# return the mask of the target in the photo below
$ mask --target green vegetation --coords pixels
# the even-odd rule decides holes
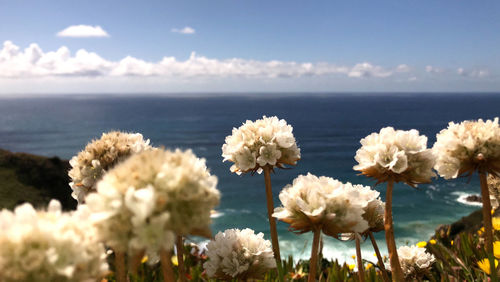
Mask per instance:
[[[52,198],[59,199],[65,209],[73,209],[77,203],[69,194],[68,180],[67,172],[69,168],[69,163],[56,157],[50,158],[21,153],[12,153],[0,149],[0,208],[6,208],[11,209],[22,202],[29,202],[38,207],[45,206]],[[488,280],[489,267],[486,263],[487,254],[484,245],[484,230],[482,226],[482,216],[481,211],[476,211],[470,215],[450,225],[441,226],[436,230],[436,234],[429,241],[418,244],[436,257],[436,261],[428,272],[422,274],[419,279],[433,281],[484,281]],[[322,281],[360,281],[354,265],[342,264],[338,262],[320,258],[316,278]],[[187,270],[187,279],[193,281],[216,281],[207,278],[203,270],[203,264],[207,258],[205,254],[199,252],[195,245],[185,245],[185,263]],[[295,261],[291,256],[283,261],[283,267],[284,279],[290,281],[306,281],[309,274],[309,261]],[[163,281],[160,262],[152,262],[151,258],[144,257],[140,266],[137,276],[130,277],[130,281]],[[364,260],[365,281],[383,281],[380,270],[375,261]],[[494,216],[493,220],[494,236],[494,255],[500,258],[500,219]],[[265,281],[279,281],[276,271],[270,271],[266,276]],[[115,281],[114,273],[110,272],[102,281]],[[111,254],[109,261],[111,270],[114,271],[113,258]],[[176,258],[173,257],[174,271],[177,276]]]
[[[466,218],[454,224],[438,229],[434,237],[426,242],[421,242],[417,245],[425,249],[436,257],[436,261],[428,272],[421,274],[420,281],[488,281],[489,268],[481,263],[487,256],[484,246],[484,229],[469,229],[450,237],[452,226],[471,219]],[[354,265],[345,264],[321,258],[316,277],[319,281],[360,281]],[[206,260],[206,255],[198,253],[198,249],[193,245],[185,245],[185,265],[187,269],[186,279],[190,281],[217,281],[213,279],[208,279],[203,271],[203,264]],[[295,263],[292,256],[283,261],[284,279],[290,281],[306,281],[309,274],[309,264],[308,260]],[[145,257],[142,262],[137,276],[131,276],[131,281],[143,282],[150,281],[163,281],[160,263],[152,263]],[[383,281],[382,274],[375,261],[371,262],[364,259],[365,273],[365,282]],[[269,271],[264,281],[279,281],[275,271]],[[500,241],[500,224],[495,228],[495,239]],[[172,257],[175,274],[177,278],[177,257]],[[495,248],[495,254],[500,257],[500,242]],[[115,281],[112,272],[106,279],[110,281]],[[112,258],[109,259],[112,268]]]
[[[69,178],[67,174],[69,167],[68,161],[63,161],[56,157],[50,158],[23,153],[12,153],[8,151],[0,149],[0,209],[5,208],[12,209],[19,204],[26,202],[30,203],[36,207],[45,207],[51,199],[56,199],[60,201],[64,209],[68,210],[76,208],[76,202],[71,196],[69,192]]]

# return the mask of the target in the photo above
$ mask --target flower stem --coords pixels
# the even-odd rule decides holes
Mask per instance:
[[[310,262],[310,269],[308,278],[308,282],[312,282],[316,281],[316,276],[318,261],[318,253],[319,243],[320,239],[321,229],[317,227],[313,229],[313,239],[311,255]]]
[[[171,252],[163,249],[161,250],[160,251],[160,257],[162,269],[163,279],[166,282],[175,282],[171,259]]]
[[[358,269],[358,274],[359,280],[360,282],[364,282],[365,280],[364,269],[364,265],[363,265],[361,252],[360,245],[360,235],[356,233],[355,234],[356,250],[356,254]]]
[[[386,282],[390,282],[390,279],[385,268],[385,266],[381,255],[377,244],[372,232],[370,231],[369,230],[368,234],[370,238],[372,244],[379,263],[379,267],[382,273],[383,279]]]
[[[146,251],[142,250],[137,252],[136,253],[133,257],[129,263],[129,270],[132,275],[137,276],[138,272],[138,268],[141,263],[142,258],[144,257],[145,252]]]
[[[116,270],[115,274],[116,278],[116,281],[121,282],[127,282],[127,276],[125,264],[125,253],[121,251],[115,251],[115,266]]]
[[[271,168],[268,164],[263,168],[264,174],[266,191],[267,205],[268,217],[270,226],[270,230],[272,242],[273,251],[277,264],[279,264],[281,259],[279,247],[277,229],[275,220],[272,216],[274,209],[272,190],[270,174]]]
[[[486,250],[488,254],[490,264],[491,274],[491,280],[494,282],[498,281],[497,278],[497,274],[495,266],[495,260],[493,256],[493,233],[491,213],[491,205],[488,186],[486,173],[480,171],[479,174],[480,177],[481,193],[483,205],[482,211],[483,215],[483,222],[485,230],[485,244]]]
[[[184,248],[183,237],[179,235],[177,235],[176,242],[177,257],[178,263],[178,267],[179,279],[184,282],[185,281],[186,281],[185,269],[184,262],[183,257],[184,259]]]
[[[404,276],[400,264],[394,237],[393,223],[392,218],[392,194],[394,183],[391,179],[387,183],[386,199],[385,210],[385,216],[384,225],[386,241],[389,253],[390,262],[392,273],[392,280],[400,282],[400,281],[404,281]]]

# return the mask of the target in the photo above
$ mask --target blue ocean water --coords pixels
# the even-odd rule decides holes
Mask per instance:
[[[218,177],[222,200],[218,208],[219,216],[213,219],[213,232],[231,228],[250,228],[265,234],[269,239],[263,175],[236,175],[229,172],[230,163],[222,163],[221,150],[225,137],[230,134],[233,127],[239,127],[246,119],[255,120],[265,115],[283,118],[294,127],[294,133],[303,156],[297,166],[287,170],[278,170],[272,176],[275,206],[281,205],[278,198],[279,191],[297,176],[309,172],[359,184],[371,185],[375,182],[358,175],[352,168],[355,163],[354,157],[361,138],[386,126],[392,126],[398,129],[416,129],[429,137],[429,147],[434,143],[436,134],[451,121],[459,122],[468,119],[491,119],[500,114],[500,94],[410,94],[264,95],[235,95],[206,97],[126,96],[94,95],[53,96],[29,98],[0,98],[0,148],[68,159],[79,152],[91,140],[110,130],[120,130],[141,133],[155,145],[170,148],[190,148],[200,157],[206,158],[208,167]],[[479,192],[478,183],[474,177],[469,184],[466,179],[447,181],[438,178],[431,184],[414,189],[404,185],[397,185],[394,191],[394,217],[396,237],[399,245],[429,239],[437,225],[453,222],[478,208],[459,202],[459,196]],[[298,235],[288,232],[286,224],[278,223],[282,255],[293,254],[297,257],[309,257],[311,234]],[[349,260],[354,252],[353,244],[326,239],[324,252],[326,256]],[[369,242],[364,244],[365,258],[374,260]],[[381,249],[386,250],[382,234],[377,234]],[[376,186],[384,199],[384,185]]]

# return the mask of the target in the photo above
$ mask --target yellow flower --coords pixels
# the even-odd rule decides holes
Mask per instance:
[[[452,246],[454,245],[454,241],[452,239],[450,243],[451,243],[451,247]]]
[[[173,265],[178,266],[178,260],[177,256],[172,256],[171,260]]]
[[[491,211],[491,215],[493,215],[495,211],[493,208]]]
[[[366,270],[368,270],[372,268],[373,266],[373,264],[369,263],[366,265]]]
[[[490,263],[488,259],[486,258],[478,262],[478,267],[482,270],[489,275],[490,273]],[[499,266],[498,265],[498,260],[495,259],[495,267]]]
[[[492,219],[492,223],[494,230],[498,230],[496,231],[500,230],[500,217],[493,217]]]
[[[304,272],[301,266],[296,273],[292,272],[290,274],[291,278],[294,279],[300,279],[306,276],[307,273]]]
[[[353,258],[351,259],[356,259],[356,256],[354,255],[350,256]]]
[[[146,255],[142,258],[141,263],[142,264],[143,264],[147,262],[148,260],[148,256]]]
[[[432,245],[436,244],[436,240],[432,239],[428,241],[430,242],[429,243]]]
[[[484,227],[481,227],[477,232],[478,235],[482,235],[483,234],[485,230]]]
[[[495,241],[493,244],[493,249],[494,255],[496,258],[500,258],[500,241]]]
[[[373,256],[377,257],[377,254],[375,253],[373,253]]]
[[[349,264],[348,266],[350,271],[354,270],[354,269],[356,265],[354,264]]]
[[[423,241],[419,242],[415,245],[420,248],[425,248],[427,244],[427,242]]]

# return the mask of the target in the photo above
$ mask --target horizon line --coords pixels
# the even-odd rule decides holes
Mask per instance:
[[[93,92],[89,93],[79,92],[57,93],[0,93],[0,99],[5,98],[51,98],[74,97],[80,97],[84,96],[89,97],[158,97],[181,98],[239,97],[252,97],[257,95],[257,98],[276,97],[297,97],[310,95],[315,96],[346,96],[350,95],[357,96],[387,96],[402,95],[404,96],[425,95],[491,95],[500,94],[500,91],[337,91],[297,91],[293,92],[289,91],[211,91],[204,92],[200,91],[184,92],[178,91],[176,92]]]

